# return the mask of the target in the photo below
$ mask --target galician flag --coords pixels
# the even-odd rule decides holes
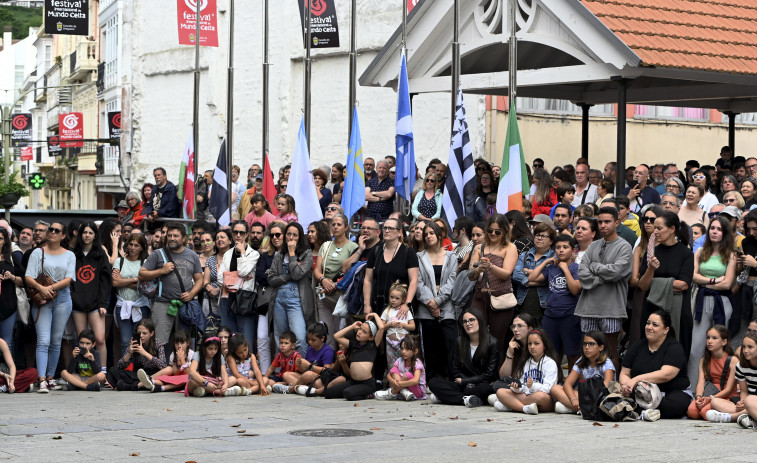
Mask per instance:
[[[177,193],[182,204],[183,219],[194,219],[195,195],[195,172],[193,135],[191,132],[181,159],[179,177],[179,184],[177,188]]]
[[[504,151],[501,166],[501,171],[496,208],[498,213],[503,214],[511,210],[522,210],[524,191],[529,191],[529,186],[524,154],[517,122],[517,117],[514,103],[511,100]]]

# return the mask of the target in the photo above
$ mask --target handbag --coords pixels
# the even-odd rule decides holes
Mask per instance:
[[[724,389],[726,385],[729,374],[731,359],[732,361],[733,356],[727,355],[721,375],[720,387],[718,388],[711,380],[706,380],[704,384],[703,395],[705,397],[709,397],[714,396]]]
[[[583,419],[595,421],[603,418],[599,408],[601,400],[610,392],[606,389],[602,376],[595,376],[577,384],[577,392],[580,412]]]
[[[39,307],[52,301],[58,296],[58,291],[54,289],[52,299],[45,299],[36,287],[27,286],[26,290],[30,301],[32,303]],[[45,254],[44,249],[41,249],[42,255],[40,272],[34,280],[38,285],[43,287],[52,286],[54,283],[50,277],[44,273],[44,262]],[[38,311],[37,320],[39,316],[39,312]]]
[[[488,274],[484,274],[484,278],[490,297],[491,308],[496,311],[501,310],[513,309],[517,304],[517,299],[512,289],[512,285],[511,280],[508,279],[506,283],[509,288],[509,290],[498,296],[494,296],[490,288]],[[482,245],[481,252],[483,256],[484,245]]]
[[[29,325],[30,302],[27,296],[26,292],[23,287],[18,287],[18,285],[15,289],[17,302],[18,320],[24,325]]]
[[[259,286],[257,292],[256,307],[261,308],[267,306],[272,302],[273,298],[273,293],[272,289],[266,286]]]
[[[232,293],[236,293],[241,289],[244,279],[239,276],[238,271],[230,271],[224,272],[223,279],[223,285],[227,292]]]
[[[233,295],[233,299],[230,304],[230,310],[235,314],[239,316],[247,316],[257,314],[257,308],[256,301],[257,293],[254,291],[241,290]]]

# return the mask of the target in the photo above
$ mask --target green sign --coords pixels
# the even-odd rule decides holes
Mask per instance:
[[[29,183],[33,190],[39,190],[43,188],[46,184],[46,180],[44,176],[39,173],[32,173],[29,177]]]

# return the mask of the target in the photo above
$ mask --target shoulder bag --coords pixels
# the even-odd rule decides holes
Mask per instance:
[[[512,284],[510,279],[507,280],[506,285],[509,289],[509,290],[498,296],[494,296],[490,288],[488,275],[484,275],[484,279],[490,296],[490,302],[491,306],[494,311],[505,310],[514,308],[517,304],[517,299],[512,289]],[[483,257],[484,245],[482,245],[481,253],[481,257]]]
[[[53,291],[53,295],[51,299],[45,299],[36,287],[27,286],[27,292],[30,302],[37,306],[38,308],[45,304],[49,303],[57,297],[59,291]],[[39,275],[33,280],[39,285],[45,287],[54,285],[54,283],[50,277],[44,273],[44,264],[45,254],[44,249],[40,249],[42,256]],[[37,320],[39,316],[39,312],[38,311]]]

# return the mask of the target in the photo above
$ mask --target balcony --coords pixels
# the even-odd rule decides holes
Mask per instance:
[[[47,89],[44,87],[47,87],[47,81],[48,79],[46,75],[37,79],[35,83],[34,98],[35,103],[43,103],[47,101]]]
[[[98,66],[97,57],[97,42],[93,41],[83,41],[77,44],[75,51],[69,54],[70,74],[67,78],[71,81],[75,81],[84,80],[90,72],[96,71]]]

